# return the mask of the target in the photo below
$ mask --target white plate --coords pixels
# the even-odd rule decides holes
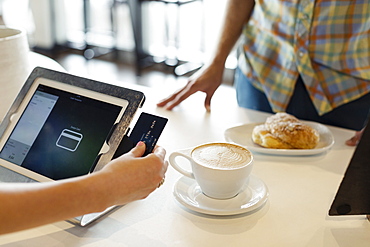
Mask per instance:
[[[253,123],[232,127],[226,130],[224,134],[226,141],[235,143],[243,146],[249,149],[250,151],[268,154],[281,155],[290,155],[294,156],[307,155],[312,155],[319,154],[328,150],[333,146],[334,142],[334,138],[330,130],[325,126],[321,124],[313,122],[305,121],[301,121],[306,124],[311,126],[319,132],[320,140],[317,146],[313,149],[275,149],[265,148],[254,143],[252,139],[252,132],[254,127],[264,123]]]
[[[213,199],[204,195],[195,180],[184,176],[182,177],[176,182],[173,193],[178,202],[189,209],[201,213],[211,215],[235,215],[250,212],[262,206],[266,202],[268,195],[268,190],[264,182],[255,176],[251,175],[248,183],[246,183],[242,191],[234,198],[223,200]]]

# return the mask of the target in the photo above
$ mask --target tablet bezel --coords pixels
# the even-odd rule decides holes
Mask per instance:
[[[126,133],[133,118],[139,107],[141,107],[145,99],[145,95],[141,92],[109,84],[97,81],[39,67],[37,67],[32,72],[16,98],[14,102],[6,115],[0,125],[0,151],[2,149],[36,90],[40,84],[66,91],[79,94],[91,98],[121,106],[123,110],[119,114],[115,126],[112,126],[112,131],[107,142],[107,146],[102,147],[100,153],[96,158],[95,166],[93,170],[96,171],[102,169],[112,158],[123,137]],[[1,166],[27,177],[40,182],[53,180],[44,176],[0,158]]]

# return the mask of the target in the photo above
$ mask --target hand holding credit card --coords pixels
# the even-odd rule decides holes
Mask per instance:
[[[123,154],[131,150],[139,141],[143,141],[146,145],[146,149],[143,157],[152,152],[161,134],[168,120],[168,119],[154,115],[142,112],[139,117],[130,135],[130,136],[125,135],[122,140],[113,157],[113,159],[118,157]]]
[[[129,137],[129,138],[135,146],[139,141],[143,141],[146,145],[146,150],[144,156],[152,152],[165,126],[168,120],[168,119],[150,114],[143,112],[140,116]]]

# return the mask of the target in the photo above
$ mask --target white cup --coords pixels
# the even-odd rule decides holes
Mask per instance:
[[[26,32],[22,30],[11,28],[4,26],[0,26],[0,96],[2,103],[8,105],[0,107],[0,122],[13,102],[27,78],[31,70],[29,59],[29,46]]]
[[[251,152],[245,148],[231,143],[209,143],[190,148],[177,151],[170,154],[169,161],[172,167],[183,175],[196,180],[202,191],[207,196],[216,199],[227,199],[235,197],[242,190],[243,186],[247,183],[253,167],[253,156]],[[191,167],[191,171],[184,169],[177,158],[182,157],[190,163]]]

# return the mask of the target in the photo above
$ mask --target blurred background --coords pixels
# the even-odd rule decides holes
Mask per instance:
[[[31,50],[45,55],[59,62],[68,72],[78,75],[104,81],[115,80],[149,86],[164,83],[182,83],[205,62],[209,59],[215,47],[222,23],[226,1],[222,0],[184,0],[180,1],[170,0],[0,0],[0,21],[7,26],[26,29]],[[233,71],[236,66],[236,52],[232,51],[226,64],[224,80],[225,84],[232,84],[233,76]]]

